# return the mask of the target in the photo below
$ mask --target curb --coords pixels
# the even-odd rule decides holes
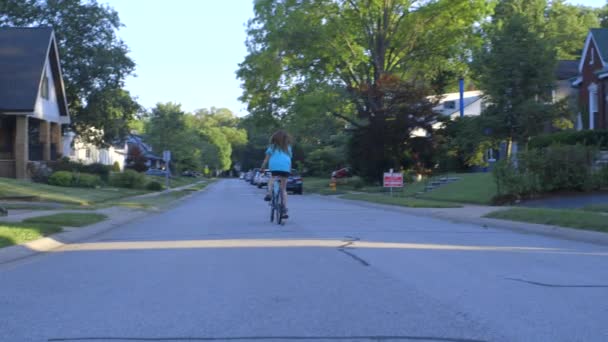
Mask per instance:
[[[48,252],[68,244],[88,239],[111,230],[145,216],[149,215],[149,212],[139,211],[127,211],[123,213],[117,218],[104,221],[85,227],[66,231],[32,241],[23,244],[0,248],[0,265],[15,261],[36,255],[41,253]]]
[[[16,261],[54,250],[69,244],[86,240],[152,214],[155,214],[149,211],[125,209],[118,207],[113,207],[123,211],[113,218],[88,226],[71,230],[67,230],[50,236],[28,242],[23,244],[0,248],[0,265]],[[214,184],[209,184],[205,188],[182,197],[171,202],[162,212],[169,209],[191,197],[200,194]]]
[[[518,233],[538,235],[567,240],[594,244],[604,246],[608,246],[608,233],[592,231],[556,226],[495,219],[480,217],[473,217],[440,211],[442,209],[430,208],[414,208],[395,206],[342,198],[317,195],[315,196],[328,200],[340,201],[354,204],[365,207],[386,210],[396,211],[420,217],[428,217],[443,220],[447,220],[457,223],[461,223],[477,225],[486,228],[491,228],[507,230]],[[501,210],[501,207],[496,207],[495,211]]]

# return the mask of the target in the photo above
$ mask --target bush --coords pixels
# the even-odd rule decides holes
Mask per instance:
[[[76,187],[94,188],[100,185],[101,185],[101,180],[100,176],[92,174],[82,173],[76,173],[78,174],[73,174],[73,181],[72,185]]]
[[[594,146],[603,149],[608,149],[608,130],[586,130],[582,131],[565,131],[556,133],[537,136],[530,139],[528,147],[532,149],[540,149],[549,147],[556,144],[565,145],[575,145]]]
[[[150,181],[152,182],[148,182],[146,186],[146,189],[152,191],[161,191],[163,188],[162,184],[156,181]]]
[[[145,179],[144,175],[137,172],[133,170],[125,170],[124,172],[112,174],[112,176],[110,179],[110,184],[115,187],[130,188],[134,189],[137,188],[143,188],[145,184]]]
[[[98,175],[105,183],[109,180],[109,175],[111,170],[111,166],[106,165],[99,163],[85,164],[77,162],[72,161],[67,158],[62,158],[61,160],[49,163],[49,166],[55,171],[67,171],[76,173],[78,172]]]
[[[48,183],[49,178],[54,171],[44,162],[29,162],[27,168],[28,168],[28,172],[32,181],[38,183]]]
[[[517,155],[518,165],[509,160],[502,160],[495,165],[492,171],[497,188],[498,198],[516,198],[529,197],[537,194],[558,191],[588,191],[599,187],[598,176],[593,174],[591,165],[595,152],[594,148],[579,145],[571,146],[554,145],[548,148],[531,150],[525,152],[521,152]]]
[[[112,171],[115,172],[121,172],[120,164],[116,161],[115,161],[112,166]]]
[[[65,171],[58,171],[56,172],[55,172],[49,177],[48,182],[49,184],[57,186],[68,187],[72,185],[73,177],[71,172]]]

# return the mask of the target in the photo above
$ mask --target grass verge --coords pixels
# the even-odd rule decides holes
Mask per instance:
[[[86,206],[105,202],[146,193],[148,191],[142,190],[115,188],[108,187],[93,189],[62,187],[54,186],[26,181],[7,178],[0,178],[0,197],[9,197],[33,196],[38,197],[41,201],[65,203]]]
[[[596,204],[587,206],[582,209],[582,210],[596,212],[603,212],[608,213],[608,203],[604,203],[606,204]]]
[[[457,177],[461,179],[451,183],[445,184],[427,193],[418,196],[419,198],[442,201],[488,205],[492,203],[492,199],[496,196],[496,187],[491,173],[470,173],[468,174],[450,174],[449,177]]]
[[[392,197],[385,194],[348,194],[341,196],[341,198],[354,200],[358,200],[376,203],[402,206],[414,208],[458,208],[463,206],[458,204],[429,200],[406,197]]]
[[[543,224],[582,229],[604,232],[608,232],[608,216],[601,213],[578,210],[563,210],[551,209],[529,208],[513,208],[497,211],[488,214],[483,217],[523,222]]]
[[[107,219],[107,216],[103,214],[93,213],[60,213],[51,215],[35,217],[23,220],[23,223],[45,224],[50,225],[62,226],[71,227],[81,227],[93,224]]]
[[[41,238],[61,231],[60,226],[35,223],[0,223],[0,248],[23,243]]]
[[[192,193],[192,191],[188,190],[179,190],[165,193],[155,196],[148,197],[142,198],[138,198],[127,201],[120,202],[116,203],[116,205],[134,209],[150,209],[155,210],[163,208],[169,205],[176,200]]]

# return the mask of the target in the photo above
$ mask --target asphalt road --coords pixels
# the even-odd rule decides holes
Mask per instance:
[[[218,182],[169,211],[156,214],[114,230],[92,240],[21,261],[0,266],[0,341],[459,341],[608,341],[608,247],[473,226],[408,215],[396,209],[379,209],[363,204],[310,195],[290,197],[290,218],[284,227],[268,222],[268,210],[261,191],[237,179]]]

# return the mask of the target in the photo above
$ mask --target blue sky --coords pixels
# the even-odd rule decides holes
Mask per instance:
[[[237,100],[241,93],[240,82],[236,79],[235,72],[246,54],[245,41],[245,24],[253,15],[253,0],[174,0],[170,2],[166,0],[100,0],[99,2],[108,4],[119,12],[121,20],[125,25],[119,32],[119,36],[126,42],[131,51],[130,56],[137,62],[136,77],[130,77],[126,82],[126,87],[145,107],[150,108],[159,102],[181,102],[183,110],[192,111],[199,108],[218,107],[227,107],[239,116],[246,115],[246,106]],[[607,0],[571,0],[570,3],[599,7],[605,4]]]

